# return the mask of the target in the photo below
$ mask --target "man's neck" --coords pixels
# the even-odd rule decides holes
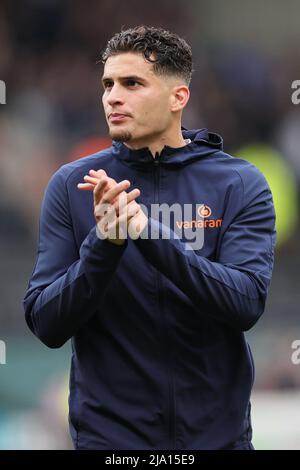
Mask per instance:
[[[162,138],[154,142],[137,142],[123,143],[132,150],[136,150],[147,147],[151,153],[154,158],[161,153],[162,150],[166,145],[171,147],[176,148],[184,147],[187,143],[183,137],[181,133],[173,138],[162,137]]]

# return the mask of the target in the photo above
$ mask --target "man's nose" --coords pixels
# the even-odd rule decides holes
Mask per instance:
[[[109,105],[121,104],[124,103],[124,99],[121,88],[118,85],[114,84],[110,91],[108,96],[107,101]]]

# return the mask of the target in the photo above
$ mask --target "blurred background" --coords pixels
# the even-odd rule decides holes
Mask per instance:
[[[140,0],[117,1],[113,0],[0,0],[0,79],[6,83],[6,104],[0,104],[0,290],[0,449],[69,449],[71,445],[68,435],[67,408],[70,344],[58,350],[49,350],[32,335],[25,324],[22,301],[35,260],[39,212],[44,189],[52,173],[65,163],[97,151],[110,145],[102,109],[100,80],[102,67],[96,63],[107,40],[122,28],[143,24],[159,26],[176,32],[186,38],[193,48],[195,70],[191,88],[192,94],[183,122],[185,127],[195,128],[205,127],[222,135],[226,152],[252,161],[265,175],[273,192],[277,215],[277,241],[274,274],[265,314],[247,335],[256,362],[256,379],[252,402],[254,437],[254,444],[257,449],[300,449],[300,364],[292,364],[292,343],[300,338],[300,287],[299,278],[300,256],[299,230],[300,144],[300,106],[292,103],[292,82],[300,79],[300,3],[296,0],[253,0],[249,2],[237,0],[155,0],[141,4]]]

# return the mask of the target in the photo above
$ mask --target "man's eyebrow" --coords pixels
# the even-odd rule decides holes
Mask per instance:
[[[124,76],[118,77],[118,80],[124,81],[125,80],[132,80],[141,82],[145,83],[148,81],[142,77],[135,75],[131,75],[129,76]],[[113,78],[108,76],[103,76],[102,79],[102,83],[104,83],[108,81],[113,81]]]

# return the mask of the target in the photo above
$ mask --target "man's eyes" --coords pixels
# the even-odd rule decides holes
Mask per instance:
[[[113,86],[113,82],[104,82],[103,85],[105,89],[110,88]]]
[[[137,85],[141,85],[140,84],[138,81],[134,80],[127,80],[126,83],[126,85],[132,87],[133,85],[133,87]]]
[[[141,83],[135,80],[131,79],[124,81],[124,85],[128,87],[138,87],[136,86],[141,85]],[[107,82],[109,81],[105,82],[104,83],[103,85],[105,89],[109,89],[113,87],[114,83],[112,82]]]

